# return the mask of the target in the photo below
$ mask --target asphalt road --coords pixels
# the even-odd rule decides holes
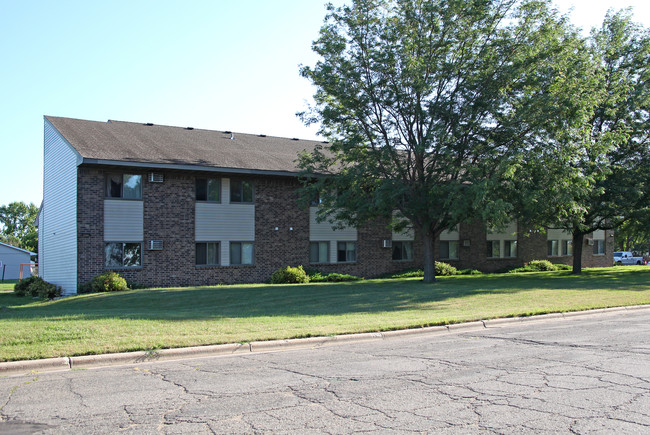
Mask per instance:
[[[620,312],[530,321],[439,333],[324,346],[317,348],[196,359],[0,378],[0,433],[278,433],[348,433],[353,431],[464,433],[650,433],[650,308]]]

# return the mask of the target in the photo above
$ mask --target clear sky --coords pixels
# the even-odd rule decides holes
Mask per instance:
[[[316,138],[316,128],[303,126],[294,114],[304,109],[314,91],[298,72],[300,64],[312,65],[317,60],[310,47],[317,35],[325,14],[324,1],[318,0],[138,0],[70,1],[0,0],[0,54],[3,58],[0,73],[0,206],[15,201],[32,202],[40,206],[42,195],[43,115],[49,115],[103,121],[110,119],[310,139]],[[572,19],[575,24],[586,29],[599,25],[608,9],[633,6],[636,20],[650,28],[650,0],[556,0],[556,5],[565,13],[573,5]],[[333,0],[333,4],[342,4],[345,0]]]

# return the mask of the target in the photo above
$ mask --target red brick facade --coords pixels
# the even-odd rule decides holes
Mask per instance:
[[[302,265],[309,268],[309,209],[298,207],[297,180],[291,177],[251,176],[255,187],[255,219],[254,264],[246,266],[195,266],[195,177],[205,176],[205,172],[173,171],[158,171],[164,174],[164,183],[152,183],[147,180],[147,172],[128,169],[128,173],[142,174],[143,226],[144,236],[141,267],[115,269],[129,280],[148,286],[180,286],[262,282],[268,281],[273,270],[289,265]],[[106,270],[104,264],[104,186],[106,173],[116,170],[82,165],[78,170],[78,283],[85,283]],[[478,223],[459,226],[459,259],[447,261],[455,267],[494,271],[536,259],[549,259],[553,262],[571,264],[572,257],[547,257],[546,235],[530,233],[519,227],[517,258],[487,259],[486,232],[483,225]],[[369,278],[395,271],[422,266],[422,245],[416,236],[413,261],[393,261],[391,248],[382,248],[382,241],[391,239],[391,231],[380,221],[358,228],[357,261],[353,263],[319,264],[316,268],[324,272],[348,273]],[[611,266],[614,243],[609,231],[606,238],[606,255],[595,256],[587,243],[583,248],[583,267]],[[149,240],[162,240],[164,248],[160,250],[149,250],[146,245]],[[436,243],[436,256],[440,244]]]

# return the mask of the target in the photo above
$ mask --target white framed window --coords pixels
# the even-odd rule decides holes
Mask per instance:
[[[142,199],[142,176],[133,174],[110,174],[106,176],[105,194],[107,198],[138,199]]]
[[[500,232],[488,230],[487,237],[487,250],[486,254],[488,258],[513,258],[517,257],[517,248],[518,244],[517,239],[518,235],[517,230],[517,221],[512,221]]]
[[[230,242],[230,265],[252,265],[254,262],[254,246],[253,242]]]
[[[310,242],[310,263],[328,263],[330,260],[330,243],[327,241],[318,241],[316,242]]]
[[[392,259],[396,261],[406,261],[413,260],[413,242],[409,241],[392,241]]]
[[[356,242],[347,241],[345,242],[337,242],[337,262],[356,262]]]
[[[221,180],[217,178],[196,178],[196,200],[199,201],[220,202],[221,190]]]
[[[220,265],[219,260],[219,254],[220,246],[219,242],[197,242],[195,248],[195,265]]]
[[[232,179],[230,181],[230,203],[254,203],[254,189],[252,181]]]
[[[573,244],[572,240],[562,240],[561,243],[562,255],[565,256],[569,256],[573,255],[573,248],[572,244]]]
[[[549,257],[562,256],[569,256],[573,255],[572,237],[572,233],[569,231],[561,229],[555,229],[549,228],[547,231],[547,254]]]
[[[121,268],[140,267],[141,265],[142,249],[142,242],[105,242],[105,268]]]
[[[459,240],[441,240],[439,245],[440,259],[459,259],[458,254]]]
[[[594,239],[593,250],[593,255],[604,255],[605,253],[605,240],[601,239]]]

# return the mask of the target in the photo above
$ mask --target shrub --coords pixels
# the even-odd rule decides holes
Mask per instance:
[[[18,282],[14,286],[14,293],[18,296],[22,297],[27,295],[31,296],[31,291],[29,291],[30,285],[35,281],[40,278],[36,276],[31,276]]]
[[[18,296],[27,296],[38,297],[44,299],[52,299],[61,295],[61,287],[50,283],[37,276],[31,276],[15,284],[14,289],[14,293]]]
[[[461,269],[463,270],[459,270],[458,273],[460,275],[481,275],[482,273],[482,272],[476,269]]]
[[[287,266],[286,268],[279,269],[274,272],[271,277],[271,283],[276,284],[305,283],[309,282],[309,277],[305,271],[302,266],[294,267]]]
[[[125,279],[115,272],[106,272],[101,274],[94,277],[91,282],[91,287],[92,291],[96,292],[100,292],[123,291],[128,289],[127,283]]]
[[[390,279],[396,279],[416,277],[423,277],[424,273],[422,269],[406,269],[401,271],[393,273],[389,273],[381,276],[381,278]]]
[[[333,273],[329,273],[331,274],[327,274],[324,278],[324,281],[331,282],[336,282],[355,281],[362,280],[362,278],[360,277],[355,276],[347,274]]]
[[[557,270],[557,267],[547,260],[533,260],[528,263],[528,266],[534,270],[541,271],[552,271]]]
[[[436,260],[435,265],[435,270],[436,276],[447,276],[456,275],[458,272],[456,268],[455,267],[443,262],[437,262]]]
[[[323,273],[317,270],[313,269],[307,269],[306,272],[309,278],[309,282],[334,282],[355,281],[362,280],[363,278],[347,274],[333,273]]]
[[[532,272],[547,271],[568,270],[572,270],[571,266],[562,264],[553,264],[547,260],[533,260],[526,264],[522,267],[515,268],[510,270],[509,273],[521,273]]]
[[[29,287],[32,296],[37,296],[42,299],[53,299],[61,295],[61,287],[41,279],[39,279],[32,282],[32,283]]]

